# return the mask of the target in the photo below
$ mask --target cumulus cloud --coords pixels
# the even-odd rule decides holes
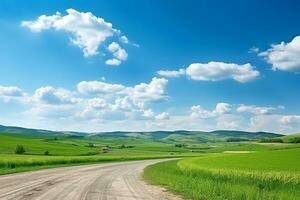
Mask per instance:
[[[23,95],[23,93],[21,89],[17,87],[13,86],[1,86],[0,84],[0,96],[7,97],[18,97]]]
[[[282,42],[278,44],[273,44],[269,50],[260,53],[257,55],[264,57],[268,63],[272,64],[272,69],[274,70],[291,71],[296,72],[300,72],[300,36],[296,36],[292,41],[287,43],[283,42]]]
[[[300,124],[300,115],[285,115],[287,116],[282,116],[280,120],[281,123],[284,124],[289,124],[296,123]]]
[[[217,118],[217,127],[220,129],[240,129],[241,127],[242,121],[241,123],[242,119],[241,121],[241,116],[231,115],[222,115]]]
[[[29,98],[28,98],[27,94],[22,91],[19,87],[13,86],[4,86],[0,85],[0,100],[4,101],[5,102],[9,102],[14,101],[18,102],[25,103],[31,99]]]
[[[122,48],[121,48],[119,44],[115,42],[113,42],[108,46],[108,50],[112,53],[115,58],[107,60],[106,63],[106,64],[111,65],[120,65],[121,61],[126,61],[128,57],[128,55],[126,51]]]
[[[225,114],[229,113],[231,110],[231,106],[230,104],[222,102],[217,104],[214,110],[209,110],[203,109],[200,105],[196,105],[191,107],[191,115],[189,115],[193,118],[210,118],[219,116]]]
[[[36,20],[30,21],[22,21],[21,24],[24,27],[28,28],[32,31],[39,32],[44,30],[53,29],[57,31],[63,31],[71,33],[72,36],[71,41],[72,43],[82,49],[83,53],[86,57],[97,55],[99,52],[99,48],[108,38],[115,37],[119,37],[123,43],[126,43],[126,38],[128,42],[127,36],[122,36],[119,30],[115,29],[111,23],[107,22],[102,18],[98,17],[94,15],[90,12],[80,12],[74,9],[66,9],[67,15],[62,15],[61,13],[57,12],[53,15],[48,16],[44,15],[39,16]],[[120,47],[118,51],[112,53],[116,57],[121,61],[127,60],[127,54],[125,50]],[[107,64],[117,63],[116,61],[114,62],[109,61]]]
[[[251,81],[258,77],[260,73],[256,70],[255,71],[255,67],[250,64],[244,64],[242,65],[231,63],[215,62],[211,61],[213,62],[205,63],[194,63],[190,65],[189,66],[186,70],[186,74],[192,79],[194,80],[209,81],[218,81],[228,79],[232,79],[243,83]]]
[[[167,98],[166,92],[165,89],[168,82],[168,80],[164,78],[160,78],[154,77],[151,81],[150,83],[141,83],[135,86],[132,89],[130,88],[129,87],[130,95],[133,99],[136,99],[146,101],[157,101],[166,100]]]
[[[169,113],[165,112],[163,112],[161,113],[156,116],[156,120],[169,120],[170,118],[170,117]]]
[[[110,65],[117,66],[121,64],[121,61],[115,58],[111,59],[109,59],[104,62],[108,65]]]
[[[253,105],[244,105],[242,104],[238,106],[237,111],[238,112],[246,112],[251,113],[257,115],[270,114],[275,110],[279,108],[271,107],[261,107]]]
[[[185,75],[185,69],[181,69],[177,70],[160,70],[156,73],[159,75],[165,77],[173,78],[174,77],[179,77]]]
[[[120,41],[126,44],[130,43],[129,42],[128,38],[125,36],[121,36],[120,39]]]
[[[144,117],[152,119],[155,115],[153,111],[151,109],[147,109],[146,111],[145,109],[142,115]]]
[[[114,84],[108,83],[101,81],[84,81],[80,82],[77,86],[77,90],[81,93],[91,95],[95,95],[110,94],[115,96],[117,95],[121,96],[119,95],[127,96],[134,100],[139,100],[144,102],[151,101],[159,101],[167,99],[167,97],[165,89],[168,82],[168,80],[164,78],[160,78],[154,77],[151,81],[150,83],[140,83],[132,87],[125,86],[120,84]]]
[[[239,82],[243,83],[251,81],[260,76],[260,72],[255,69],[255,67],[248,63],[240,65],[238,64],[232,63],[216,62],[212,61],[208,63],[193,63],[189,65],[186,69],[172,70],[159,70],[157,73],[158,75],[166,77],[178,77],[186,75],[188,77],[193,80],[204,81],[219,81],[228,79],[232,79]]]
[[[64,89],[59,89],[49,86],[45,86],[47,87],[42,87],[37,89],[33,97],[36,101],[47,104],[66,104],[75,103],[76,101],[76,99],[72,97],[72,93]]]
[[[77,84],[77,90],[81,93],[91,95],[107,94],[112,93],[120,93],[124,91],[126,87],[120,84],[112,84],[101,81],[82,81]]]
[[[269,115],[256,115],[250,118],[250,129],[256,131],[270,131],[284,133],[289,133],[298,132],[300,129],[300,115],[286,115],[273,114]]]

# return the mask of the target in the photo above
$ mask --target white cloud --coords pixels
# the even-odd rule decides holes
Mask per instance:
[[[111,59],[109,59],[105,61],[105,64],[110,65],[117,66],[121,64],[121,61],[115,58]]]
[[[193,118],[210,118],[219,116],[224,114],[228,114],[231,110],[231,106],[230,104],[221,102],[217,104],[214,110],[209,110],[203,109],[200,105],[192,106],[191,109],[191,115],[189,115]]]
[[[48,87],[43,87],[39,88],[36,90],[34,95],[33,98],[39,102],[47,104],[66,104],[75,103],[76,101],[76,99],[72,97],[72,93],[64,89],[57,89],[50,86],[46,86]]]
[[[166,77],[171,77],[169,78],[175,77],[179,77],[185,75],[185,69],[180,69],[178,70],[159,70],[157,73],[158,75]]]
[[[222,115],[230,112],[231,108],[231,105],[230,104],[221,102],[222,103],[219,103],[217,104],[215,109],[214,112],[219,115]]]
[[[241,129],[241,124],[242,124],[241,120],[241,116],[231,115],[222,115],[217,118],[217,125],[218,129],[230,129],[232,130]]]
[[[159,114],[155,117],[156,119],[157,120],[169,120],[170,118],[170,117],[169,113],[165,112],[163,112]]]
[[[101,81],[83,81],[77,84],[77,90],[83,94],[94,95],[98,95],[109,94],[115,96],[127,96],[135,101],[140,101],[145,102],[150,101],[159,101],[168,99],[165,90],[168,80],[164,78],[160,78],[154,77],[150,83],[141,83],[136,85],[132,87],[127,87],[123,85],[119,84],[112,84]]]
[[[213,62],[205,63],[194,63],[190,65],[189,66],[186,70],[186,74],[192,79],[194,80],[209,81],[218,81],[228,79],[233,79],[239,82],[245,83],[253,80],[258,77],[260,73],[251,65],[249,63],[247,64],[240,65],[232,63],[215,62],[211,61]]]
[[[142,115],[144,117],[149,118],[153,118],[155,116],[154,112],[150,109],[148,109],[144,111]]]
[[[111,93],[119,93],[124,91],[125,88],[126,87],[120,84],[114,84],[106,83],[102,81],[83,81],[77,84],[77,90],[81,93],[91,95],[95,95]]]
[[[79,12],[74,9],[66,9],[67,15],[63,16],[61,13],[57,12],[53,15],[48,16],[44,15],[39,16],[36,20],[32,21],[22,21],[21,25],[28,28],[33,31],[38,32],[49,29],[53,29],[59,31],[65,31],[71,33],[73,37],[71,40],[72,43],[82,49],[85,57],[93,56],[98,54],[99,47],[109,38],[114,37],[120,37],[121,41],[125,41],[126,36],[120,36],[120,30],[114,29],[112,24],[106,21],[102,18],[98,17],[94,15],[90,12]],[[119,60],[127,60],[127,52],[121,48],[114,56],[119,58]]]
[[[257,47],[251,47],[248,52],[251,53],[258,53],[259,52],[259,48]]]
[[[300,124],[300,115],[285,115],[287,116],[283,116],[280,120],[281,123],[284,124],[289,124],[296,123]]]
[[[130,43],[129,42],[128,38],[125,36],[121,36],[120,39],[120,41],[126,44]]]
[[[0,96],[11,97],[18,97],[23,96],[23,93],[21,89],[17,87],[13,86],[1,86],[0,84]]]
[[[121,61],[126,61],[128,57],[128,55],[126,51],[122,48],[121,48],[119,44],[115,42],[113,42],[108,46],[108,50],[112,53],[115,58],[114,59],[110,59],[106,61],[106,64],[111,65],[120,65]]]
[[[154,77],[149,84],[145,83],[141,83],[133,87],[132,91],[130,95],[133,99],[136,99],[144,101],[157,101],[166,100],[167,98],[166,92],[165,89],[168,82],[168,80],[164,78],[158,78]]]
[[[275,110],[279,108],[271,107],[261,107],[253,105],[244,105],[242,104],[238,106],[237,111],[238,112],[246,112],[251,113],[257,115],[270,114]]]
[[[288,43],[282,42],[279,44],[275,44],[271,46],[271,48],[264,52],[259,53],[258,55],[264,57],[267,61],[268,63],[272,64],[272,69],[275,70],[291,71],[296,72],[300,72],[300,36],[296,36],[292,41]]]

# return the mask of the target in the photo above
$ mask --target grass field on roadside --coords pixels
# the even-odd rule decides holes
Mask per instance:
[[[175,145],[150,141],[131,139],[126,139],[122,140],[118,139],[104,139],[84,137],[79,137],[60,135],[45,135],[11,134],[0,134],[0,175],[2,174],[56,167],[91,163],[96,163],[118,161],[166,158],[180,157],[185,156],[195,156],[200,154],[194,151],[194,153],[187,149],[173,147]],[[23,155],[19,155],[15,154],[15,149],[17,145],[23,145],[26,151]],[[100,148],[104,146],[109,146],[110,150],[103,152]],[[49,151],[49,155],[44,155],[44,151]],[[90,143],[94,145],[93,147],[89,147]],[[124,144],[125,147],[121,148]]]
[[[189,158],[178,161],[173,161],[156,164],[145,169],[145,179],[154,184],[162,185],[175,192],[192,199],[208,199],[219,200],[227,199],[234,200],[245,199],[258,200],[262,199],[267,200],[275,199],[286,200],[292,199],[293,200],[299,199],[300,195],[300,148],[293,149],[278,150],[244,154],[229,155],[225,154],[217,154],[199,157],[200,158]]]

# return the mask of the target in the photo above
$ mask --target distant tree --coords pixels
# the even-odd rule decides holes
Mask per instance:
[[[280,138],[266,138],[259,141],[262,143],[283,143],[284,141]]]
[[[290,143],[300,143],[300,137],[296,137],[291,139],[290,138]]]
[[[182,144],[175,144],[175,147],[180,148],[184,147],[186,145]]]
[[[47,149],[44,153],[44,155],[48,156],[50,154],[48,150]]]
[[[225,141],[230,142],[236,142],[249,141],[249,139],[243,138],[229,138]]]
[[[15,151],[16,154],[24,154],[26,152],[24,147],[21,145],[17,145]]]
[[[85,146],[88,147],[94,148],[95,146],[95,144],[91,143],[89,143]]]

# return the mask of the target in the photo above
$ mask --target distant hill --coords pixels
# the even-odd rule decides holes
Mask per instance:
[[[86,135],[85,133],[75,132],[68,132],[58,131],[54,131],[39,129],[35,129],[19,127],[11,126],[6,126],[0,125],[0,133],[5,133],[22,134],[31,134],[35,135],[44,134],[44,135],[48,134],[55,135],[60,134],[77,135]]]
[[[258,140],[271,138],[282,137],[283,135],[278,134],[274,133],[262,132],[250,132],[240,131],[222,130],[218,130],[209,132],[197,131],[188,131],[184,130],[170,131],[164,131],[142,132],[131,132],[121,131],[109,132],[93,133],[75,132],[53,131],[37,129],[33,129],[18,127],[8,126],[4,126],[0,125],[0,133],[28,134],[41,135],[41,134],[62,135],[80,136],[87,137],[95,137],[105,139],[113,139],[120,138],[118,139],[127,138],[132,138],[149,140],[170,143],[197,143],[216,142],[237,141]]]
[[[283,141],[289,143],[289,142],[296,143],[300,143],[300,133],[296,133],[294,134],[288,135],[280,137]],[[295,141],[297,140],[298,142]]]
[[[196,143],[217,142],[236,141],[259,140],[269,138],[274,138],[284,136],[279,134],[274,133],[262,132],[250,132],[240,131],[220,130],[209,132],[197,131],[193,131],[180,130],[176,131],[165,131],[143,132],[107,132],[95,134],[94,136],[104,138],[125,138],[129,137],[143,139],[147,139],[155,141],[166,142],[179,143],[184,143],[186,142],[191,143],[195,142]]]

